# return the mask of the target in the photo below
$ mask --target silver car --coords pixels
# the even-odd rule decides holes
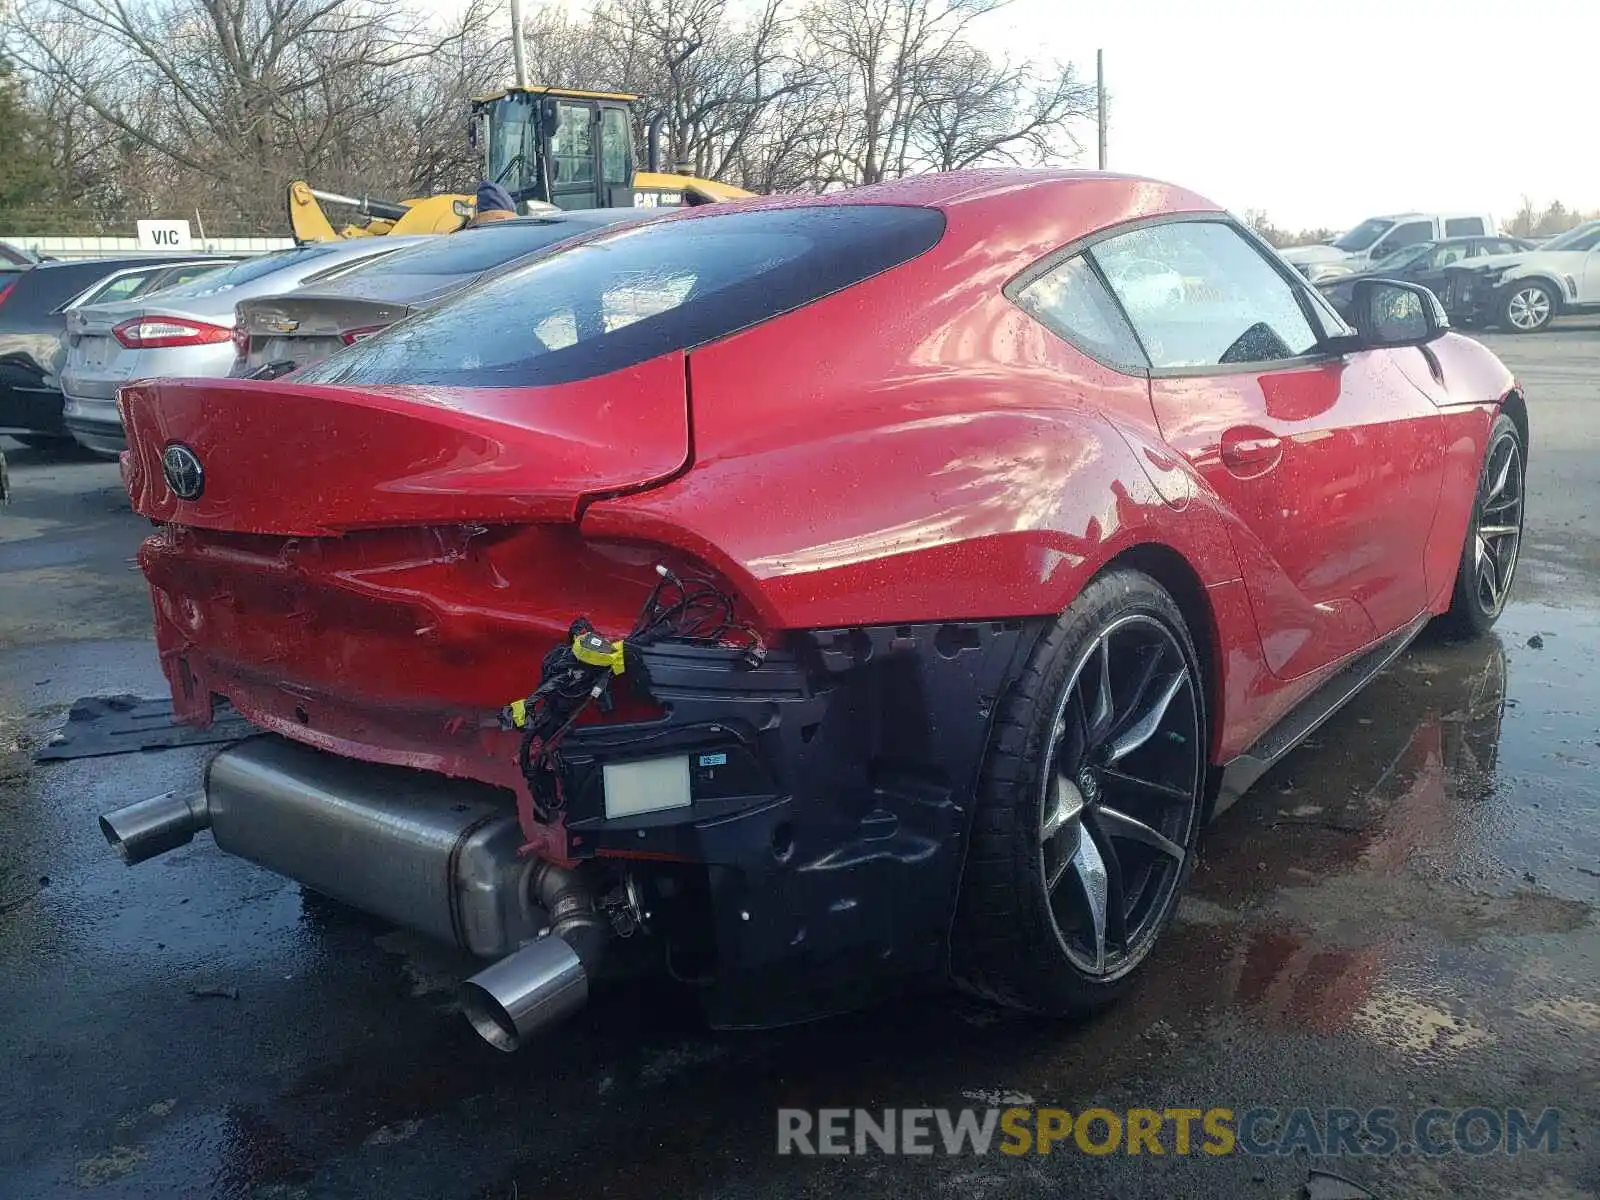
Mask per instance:
[[[322,244],[274,252],[246,260],[183,285],[168,288],[122,303],[88,305],[69,312],[63,339],[65,358],[60,374],[66,427],[87,450],[113,457],[126,447],[123,430],[116,406],[117,389],[134,381],[147,378],[227,376],[236,356],[234,337],[235,305],[242,299],[291,291],[305,283],[333,278],[356,264],[423,239],[381,237]]]

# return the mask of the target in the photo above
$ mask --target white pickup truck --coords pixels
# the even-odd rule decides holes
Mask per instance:
[[[1487,214],[1458,212],[1432,213],[1413,212],[1370,217],[1327,244],[1286,248],[1279,254],[1314,282],[1366,270],[1390,254],[1411,245],[1447,237],[1492,235],[1498,232],[1493,218]]]

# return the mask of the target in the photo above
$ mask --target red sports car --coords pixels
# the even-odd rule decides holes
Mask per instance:
[[[202,793],[145,800],[104,817],[106,836],[134,863],[212,829],[216,842],[320,891],[496,960],[468,984],[466,1008],[485,1038],[506,1049],[582,1002],[602,960],[654,961],[700,989],[716,1025],[770,1025],[853,1007],[916,978],[944,975],[1007,1006],[1063,1015],[1096,1008],[1122,992],[1171,919],[1205,821],[1361,687],[1434,617],[1479,634],[1501,613],[1517,562],[1529,426],[1523,395],[1490,351],[1451,332],[1430,293],[1407,283],[1363,280],[1344,319],[1251,232],[1201,197],[1157,181],[1094,174],[999,171],[932,176],[835,195],[715,206],[616,232],[529,265],[283,381],[177,380],[125,388],[128,491],[158,529],[142,548],[162,657],[181,719],[204,724],[222,698],[267,732],[217,755]]]

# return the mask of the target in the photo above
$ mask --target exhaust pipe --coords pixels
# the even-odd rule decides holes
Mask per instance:
[[[208,800],[204,789],[186,793],[170,792],[146,799],[102,815],[98,824],[106,839],[128,865],[135,865],[191,842],[196,833],[209,827],[211,820]]]
[[[463,984],[462,1008],[480,1036],[501,1051],[515,1051],[536,1033],[585,1005],[591,980],[615,933],[627,934],[642,921],[630,886],[624,910],[601,905],[585,871],[522,857],[519,821],[492,788],[405,769],[374,766],[262,736],[223,750],[211,761],[204,790],[159,795],[104,814],[98,819],[102,833],[129,866],[138,864],[190,842],[198,831],[210,829],[220,850],[244,857],[330,897],[495,961]]]
[[[517,1050],[534,1032],[578,1011],[586,1003],[588,994],[587,972],[575,949],[560,936],[547,935],[487,968],[463,984],[462,1009],[476,1031],[495,1048],[508,1053]]]
[[[593,893],[577,873],[544,861],[537,865],[529,883],[535,897],[551,918],[551,925],[538,938],[465,981],[461,999],[462,1009],[477,1032],[495,1048],[508,1053],[519,1049],[532,1035],[580,1009],[587,1001],[589,979],[603,955],[611,937],[610,921],[596,906]]]

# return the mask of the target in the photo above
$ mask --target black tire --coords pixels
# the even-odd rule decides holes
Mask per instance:
[[[1524,514],[1526,450],[1517,426],[1506,414],[1500,413],[1491,428],[1449,609],[1439,620],[1448,633],[1461,638],[1481,637],[1493,627],[1504,607],[1512,585],[1519,554]],[[1490,570],[1493,574],[1492,583],[1485,574]]]
[[[1150,577],[1130,569],[1112,569],[1092,581],[1042,639],[1002,704],[984,763],[952,946],[952,970],[959,985],[1003,1006],[1054,1016],[1082,1015],[1111,1004],[1128,988],[1169,922],[1191,870],[1201,822],[1206,772],[1206,689],[1184,616],[1169,594]],[[1095,923],[1088,912],[1098,861],[1107,917]],[[1142,741],[1125,749],[1142,728],[1141,705],[1153,712],[1164,693],[1168,701]],[[1101,680],[1110,680],[1110,715],[1096,745]],[[1057,822],[1069,793],[1079,807],[1072,819]],[[1078,782],[1051,784],[1060,768]],[[1148,822],[1140,833],[1127,823],[1130,814]],[[1161,834],[1166,848],[1144,837],[1153,829]],[[1047,874],[1061,881],[1052,893]]]
[[[1558,313],[1560,301],[1558,293],[1548,282],[1537,279],[1518,280],[1507,286],[1499,311],[1498,324],[1503,331],[1514,333],[1531,333],[1545,330]]]

